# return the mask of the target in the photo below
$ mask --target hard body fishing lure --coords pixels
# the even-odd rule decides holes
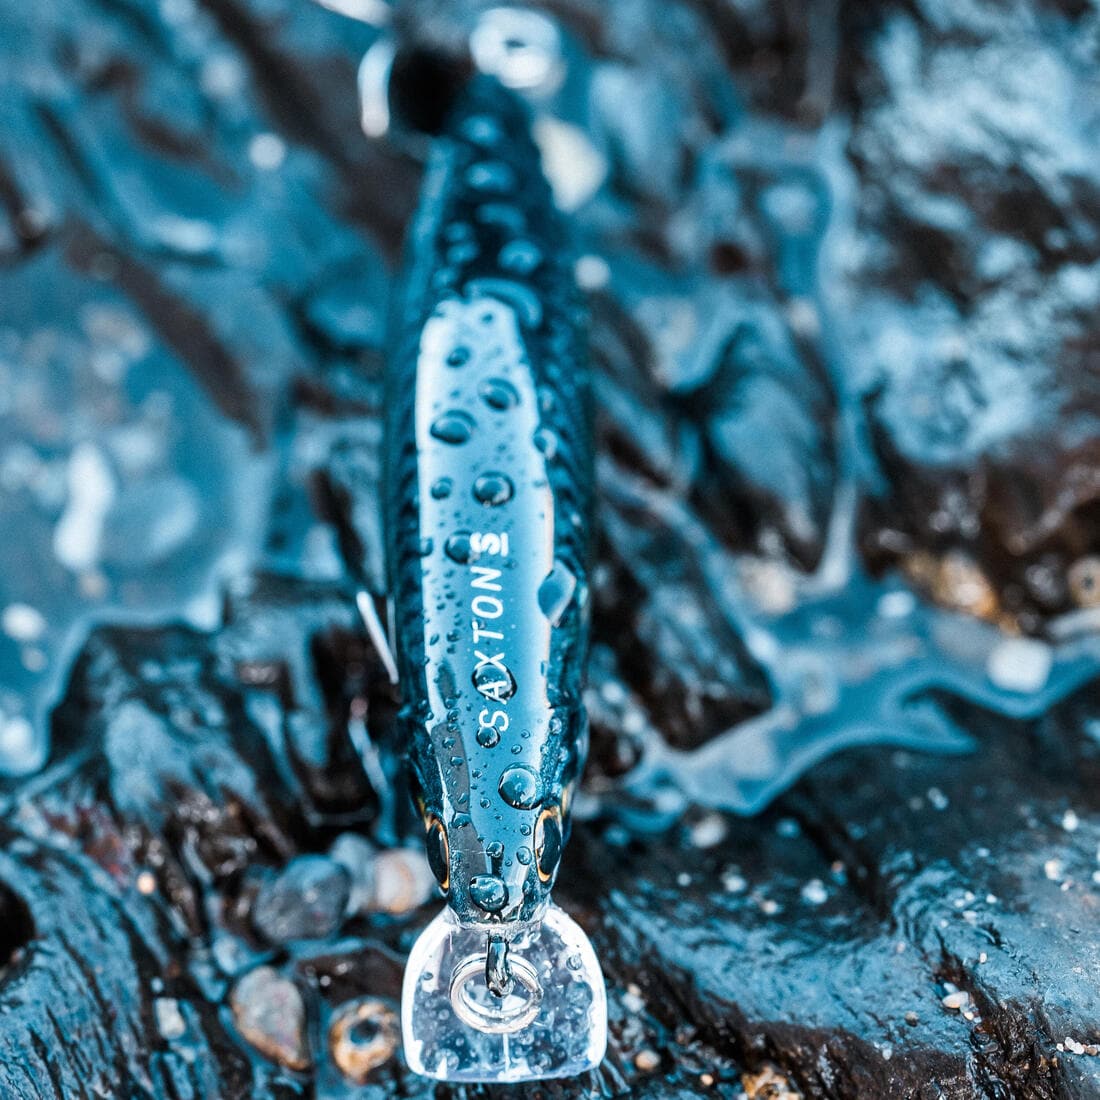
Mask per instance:
[[[565,241],[520,102],[489,77],[478,76],[461,93],[431,153],[419,211],[410,233],[404,294],[387,373],[387,527],[394,628],[403,699],[402,719],[430,863],[448,904],[417,940],[406,967],[402,1011],[406,1058],[416,1072],[451,1081],[511,1081],[577,1074],[600,1063],[606,1042],[605,991],[597,959],[584,933],[549,898],[568,831],[569,798],[582,770],[588,733],[580,694],[587,639],[587,539],[591,473],[591,428],[580,307]]]

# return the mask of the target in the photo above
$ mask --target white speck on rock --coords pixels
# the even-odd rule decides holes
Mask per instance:
[[[1053,661],[1053,652],[1048,644],[1038,639],[1020,638],[1006,638],[997,645],[990,654],[987,664],[987,674],[991,682],[1004,690],[1024,694],[1032,694],[1041,690],[1047,684]]]
[[[611,280],[611,271],[609,265],[602,257],[594,254],[584,254],[577,259],[574,268],[577,284],[583,290],[595,290],[604,288]]]
[[[251,162],[260,171],[272,171],[281,167],[286,158],[287,150],[285,142],[277,134],[266,132],[254,135],[249,144],[248,155]]]
[[[828,892],[823,882],[816,878],[809,881],[803,885],[800,891],[803,901],[808,904],[817,906],[825,903],[828,899]]]
[[[92,444],[83,442],[75,448],[70,457],[67,472],[68,501],[54,531],[53,548],[56,559],[70,571],[78,573],[92,569],[99,559],[104,522],[116,495],[115,480],[102,452]]]
[[[187,1027],[186,1022],[180,1010],[178,1001],[173,998],[158,997],[154,1001],[154,1010],[158,1029],[163,1038],[169,1041],[180,1038],[186,1033]]]
[[[5,608],[0,616],[0,626],[7,635],[17,641],[26,643],[38,641],[45,631],[48,624],[43,615],[34,607],[21,603],[12,603]]]
[[[580,128],[542,114],[535,122],[532,133],[541,153],[544,170],[551,187],[555,203],[564,211],[576,210],[591,198],[603,183],[608,171],[607,161]]]
[[[716,813],[709,813],[702,817],[691,828],[690,833],[692,843],[695,847],[705,849],[714,847],[724,840],[728,832],[727,823],[721,815]]]
[[[946,994],[942,999],[942,1003],[948,1010],[959,1011],[969,1004],[969,998],[968,992],[957,990]]]
[[[747,880],[739,873],[735,870],[731,869],[722,875],[722,885],[725,891],[736,894],[744,892],[747,888]]]

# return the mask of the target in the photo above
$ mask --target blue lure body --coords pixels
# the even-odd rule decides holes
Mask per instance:
[[[599,965],[584,933],[549,900],[568,829],[569,798],[585,762],[587,727],[581,696],[588,630],[587,558],[592,469],[590,408],[581,309],[563,231],[520,103],[487,77],[470,83],[434,146],[409,244],[408,273],[387,375],[387,527],[403,723],[430,864],[449,906],[420,936],[407,964],[402,1010],[406,1057],[416,1072],[451,1081],[511,1081],[576,1074],[599,1064],[606,1043],[606,1005]]]
[[[428,855],[455,911],[463,919],[496,922],[532,919],[550,890],[564,838],[568,790],[582,770],[587,731],[579,693],[587,644],[587,570],[591,467],[591,429],[581,310],[564,237],[520,103],[484,77],[469,87],[434,149],[409,244],[408,276],[387,377],[387,523],[404,728],[428,836]]]

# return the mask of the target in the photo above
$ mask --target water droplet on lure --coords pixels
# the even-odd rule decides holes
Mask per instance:
[[[478,387],[478,392],[485,404],[496,411],[506,411],[518,405],[520,401],[519,393],[511,383],[501,378],[490,378],[482,380]]]
[[[543,581],[538,590],[538,600],[540,608],[554,627],[558,626],[573,598],[577,585],[577,577],[559,560],[555,560],[553,568]]]
[[[501,250],[499,256],[499,262],[502,268],[520,275],[529,275],[539,266],[543,258],[541,250],[530,241],[523,239],[519,239],[508,242]]]
[[[477,190],[504,193],[515,190],[516,184],[516,175],[511,166],[502,161],[480,161],[471,165],[466,174],[466,181],[469,186]]]
[[[470,897],[478,907],[487,912],[493,913],[498,912],[506,905],[508,898],[508,890],[502,879],[497,876],[485,874],[473,876],[470,881],[469,888]]]
[[[450,496],[453,486],[453,482],[451,478],[444,477],[436,480],[431,487],[431,495],[433,499],[440,500],[445,499]]]
[[[500,741],[500,733],[495,727],[481,726],[476,735],[476,739],[479,745],[484,748],[494,748]]]
[[[444,545],[444,550],[448,558],[459,564],[465,564],[469,562],[472,556],[472,548],[469,533],[457,533],[448,537]]]
[[[501,796],[508,804],[517,809],[532,809],[540,803],[541,795],[539,779],[535,772],[527,766],[518,764],[511,766],[504,771],[499,782],[498,789]]]
[[[459,445],[467,442],[471,437],[476,426],[473,417],[460,410],[451,410],[440,415],[431,425],[430,434],[435,438],[443,442],[454,445]]]
[[[552,459],[556,456],[559,443],[558,436],[551,429],[541,428],[536,430],[533,436],[534,445],[546,458]]]
[[[514,486],[511,480],[504,474],[497,472],[490,472],[479,476],[475,481],[473,491],[475,499],[485,506],[497,506],[508,502],[514,494]]]
[[[447,357],[446,361],[447,365],[453,368],[458,368],[463,366],[471,359],[471,353],[469,348],[465,346],[457,346],[451,350]]]
[[[472,677],[473,684],[480,694],[497,702],[501,702],[510,698],[514,695],[517,689],[517,683],[510,670],[491,664],[485,664],[476,669]]]
[[[489,116],[475,115],[465,120],[461,128],[462,133],[469,141],[482,145],[491,145],[499,141],[501,135],[498,123]]]

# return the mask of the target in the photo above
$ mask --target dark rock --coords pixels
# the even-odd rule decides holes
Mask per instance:
[[[1096,923],[1100,748],[1087,614],[1098,607],[1096,166],[1095,10],[1082,3],[975,5],[908,0],[870,5],[738,0],[554,4],[560,69],[535,90],[550,173],[571,197],[588,291],[600,426],[590,770],[578,797],[558,898],[590,932],[608,975],[612,1043],[603,1067],[583,1080],[461,1091],[411,1077],[392,1043],[404,956],[439,904],[401,771],[394,690],[355,610],[358,591],[382,605],[386,585],[377,494],[386,297],[421,171],[405,145],[364,139],[358,128],[354,67],[378,33],[316,5],[273,0],[93,3],[11,4],[0,19],[0,259],[5,277],[0,332],[0,771],[0,850],[0,1095],[21,1100],[348,1097],[686,1100],[693,1097],[1084,1097],[1100,1095]],[[411,53],[397,90],[427,120],[467,59],[467,32],[494,5],[407,0],[393,18]],[[868,580],[838,529],[862,492],[862,554],[911,580]],[[978,749],[950,761],[869,746],[903,736],[910,746]],[[761,816],[743,820],[713,806],[755,807],[809,766],[815,769]],[[1050,633],[1050,641],[1007,640],[973,617]],[[429,71],[424,47],[442,44],[456,64]],[[692,761],[694,806],[674,783]],[[818,749],[865,746],[822,761]],[[644,771],[655,748],[666,775]]]
[[[866,45],[853,89],[858,115],[849,145],[859,180],[860,250],[851,274],[850,354],[867,364],[856,381],[864,396],[883,481],[864,513],[863,548],[878,566],[903,562],[913,553],[966,551],[996,590],[1000,612],[1027,630],[1038,630],[1046,617],[1080,607],[1064,577],[1092,543],[1100,506],[1097,441],[1100,432],[1094,316],[1100,303],[1100,277],[1094,264],[1100,235],[1100,183],[1084,168],[1098,112],[1075,43],[1095,25],[1095,11],[1074,8],[1051,20],[1023,5],[997,15],[929,1],[883,9]]]
[[[693,748],[768,705],[769,685],[721,608],[711,599],[691,547],[691,532],[677,529],[650,508],[651,498],[620,474],[614,482],[609,472],[602,480],[605,491],[601,504],[601,525],[607,542],[602,552],[603,564],[597,574],[595,636],[619,653],[621,673],[650,710],[652,721],[672,745]]]
[[[733,529],[743,541],[750,527],[758,549],[773,550],[776,541],[804,570],[818,565],[824,546],[835,484],[831,434],[832,399],[826,384],[798,355],[776,308],[761,308],[745,301],[730,317],[734,327],[720,338],[708,376],[681,399],[699,425],[703,443],[703,461],[696,485],[702,508],[715,530]]]

